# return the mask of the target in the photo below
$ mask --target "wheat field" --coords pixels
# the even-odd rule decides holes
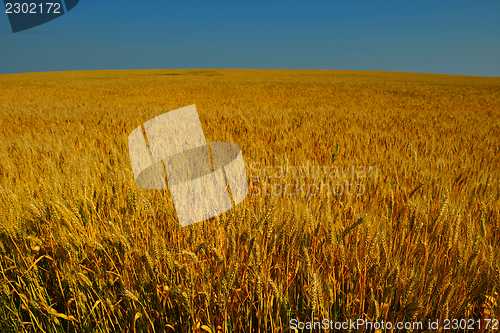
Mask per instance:
[[[493,331],[499,320],[500,256],[500,78],[385,72],[288,70],[220,70],[156,70],[63,72],[0,75],[0,328],[2,332],[261,332],[323,331],[324,327],[307,328],[307,323],[350,321],[424,323],[404,330],[413,332],[436,331],[427,324],[438,320],[442,331],[447,320],[464,319],[478,332]],[[170,196],[166,191],[141,189],[134,184],[126,140],[133,129],[155,116],[190,104],[195,104],[208,142],[232,142],[240,146],[246,167],[250,195],[233,209],[215,218],[181,228]],[[336,184],[357,184],[362,193],[333,192]],[[343,331],[376,331],[365,326]],[[308,166],[316,166],[318,172],[307,175]],[[362,167],[376,172],[363,175]],[[378,331],[403,331],[386,327]],[[302,166],[303,175],[293,173]]]

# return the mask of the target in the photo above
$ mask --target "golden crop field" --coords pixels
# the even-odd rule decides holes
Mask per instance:
[[[363,320],[365,325],[336,331],[435,331],[428,322],[459,332],[464,318],[468,327],[481,332],[491,331],[500,319],[500,78],[386,72],[287,70],[140,70],[132,71],[91,71],[0,75],[0,331],[5,332],[265,332],[321,331],[352,320]],[[207,141],[233,142],[243,150],[250,195],[233,209],[215,218],[181,228],[170,196],[165,191],[140,189],[133,180],[127,142],[130,131],[153,117],[195,103]],[[398,321],[407,326],[397,330]],[[384,328],[373,326],[385,322]]]

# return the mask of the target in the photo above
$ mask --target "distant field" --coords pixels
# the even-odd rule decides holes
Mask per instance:
[[[141,70],[66,72],[0,75],[0,313],[0,332],[103,332],[108,331],[165,332],[290,332],[314,322],[331,325],[357,319],[396,326],[399,321],[413,326],[415,332],[432,331],[427,324],[438,320],[441,330],[449,319],[466,319],[467,327],[483,332],[486,324],[500,325],[500,78],[384,72],[288,70]],[[165,192],[143,190],[134,184],[126,141],[131,130],[157,115],[191,104],[196,105],[207,141],[233,142],[241,146],[249,184],[249,196],[239,205],[221,216],[180,229],[171,198]],[[376,331],[366,323],[353,331]],[[347,193],[348,182],[359,191]],[[449,331],[460,330],[450,322]]]

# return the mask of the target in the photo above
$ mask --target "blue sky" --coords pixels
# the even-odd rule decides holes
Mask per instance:
[[[70,12],[50,22],[22,32],[12,33],[5,10],[0,11],[0,74],[49,71],[107,69],[210,68],[254,68],[323,69],[398,71],[484,76],[500,76],[500,0],[468,1],[373,1],[344,0],[340,1],[280,1],[276,0],[228,1],[207,0],[203,1],[177,1],[151,0],[142,1],[92,0],[80,0],[79,4]]]

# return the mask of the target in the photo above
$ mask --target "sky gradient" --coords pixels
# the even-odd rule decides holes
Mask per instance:
[[[247,68],[370,70],[433,73],[482,76],[500,76],[500,0],[470,1],[332,1],[256,1],[155,1],[80,0],[79,4],[67,14],[40,26],[13,34],[4,8],[0,13],[0,74],[54,71],[108,69]]]

